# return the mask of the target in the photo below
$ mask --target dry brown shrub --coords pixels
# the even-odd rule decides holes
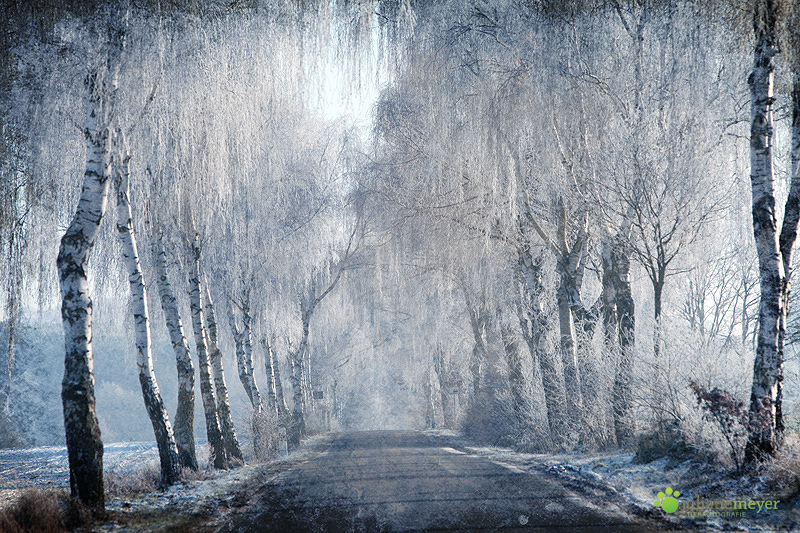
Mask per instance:
[[[787,431],[783,445],[779,450],[775,457],[763,465],[764,473],[767,477],[771,486],[775,490],[779,492],[791,494],[796,494],[800,492],[800,434],[793,431]]]
[[[0,533],[51,533],[69,531],[64,511],[68,506],[68,497],[65,491],[61,490],[29,489],[22,493],[14,504],[0,512]]]
[[[140,467],[133,470],[122,472],[111,471],[106,473],[104,482],[107,497],[125,497],[139,494],[155,492],[159,489],[160,477],[160,467],[158,461],[150,461]]]

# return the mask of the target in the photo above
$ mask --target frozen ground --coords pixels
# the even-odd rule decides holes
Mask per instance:
[[[34,448],[0,450],[0,507],[14,501],[19,492],[30,487],[60,489],[69,489],[69,477],[67,453],[66,447],[46,446]],[[107,478],[120,478],[140,472],[144,467],[157,467],[158,456],[155,442],[130,442],[128,443],[112,443],[104,445],[104,471]],[[198,440],[198,450],[205,450],[205,441]]]
[[[643,465],[635,464],[631,453],[559,454],[527,454],[501,448],[472,446],[454,433],[438,431],[428,434],[447,438],[451,452],[486,459],[510,470],[543,474],[559,480],[565,487],[600,506],[612,505],[633,514],[660,522],[663,527],[696,531],[800,531],[800,511],[795,508],[795,501],[782,499],[778,511],[751,513],[736,519],[723,519],[712,517],[688,518],[678,513],[667,515],[653,503],[658,492],[669,486],[681,492],[680,501],[690,501],[698,497],[709,499],[759,499],[767,497],[767,489],[756,480],[725,480],[712,468],[693,461],[670,466],[666,459]],[[328,434],[307,440],[305,447],[283,459],[222,472],[208,471],[194,480],[179,484],[167,491],[109,498],[108,507],[111,519],[100,530],[107,531],[158,531],[181,526],[200,531],[215,530],[246,510],[252,502],[255,492],[287,472],[324,453],[332,439]],[[0,451],[0,505],[13,501],[20,490],[29,487],[68,488],[66,450],[62,447],[43,447],[33,449]],[[157,455],[154,443],[121,443],[107,445],[104,458],[106,473],[121,477],[134,476],[144,468],[157,469]]]

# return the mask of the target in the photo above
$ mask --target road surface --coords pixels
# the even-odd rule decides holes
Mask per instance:
[[[377,431],[334,435],[321,454],[272,479],[255,492],[245,509],[231,517],[231,521],[220,530],[224,532],[357,531],[486,531],[630,532],[663,531],[657,525],[626,514],[612,503],[590,500],[564,487],[558,479],[543,472],[526,472],[513,466],[470,455],[449,447],[446,439],[415,432]]]

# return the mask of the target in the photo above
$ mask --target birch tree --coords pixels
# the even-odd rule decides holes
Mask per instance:
[[[251,422],[253,433],[253,440],[255,453],[258,458],[263,458],[266,454],[266,444],[264,440],[264,434],[269,419],[265,415],[265,411],[260,392],[255,380],[253,369],[251,316],[248,290],[239,305],[229,304],[230,310],[228,314],[230,327],[233,334],[234,340],[239,378],[251,404],[253,411]],[[236,305],[240,309],[242,316],[242,327],[239,326],[233,307]],[[274,388],[269,391],[272,395],[269,400],[271,406],[275,406]]]
[[[176,299],[168,278],[166,253],[163,242],[163,235],[159,231],[154,244],[154,249],[156,273],[161,302],[170,339],[175,354],[178,379],[178,393],[174,429],[174,433],[180,461],[182,466],[194,470],[198,469],[196,454],[193,423],[195,398],[194,388],[195,382],[195,372]]]
[[[204,311],[208,319],[207,338],[214,378],[214,388],[216,393],[217,411],[227,456],[240,462],[244,462],[244,458],[233,423],[227,386],[224,374],[224,368],[222,360],[222,353],[218,346],[218,331],[213,301],[206,281],[204,285],[205,304]]]
[[[777,449],[779,437],[779,382],[783,365],[779,344],[780,329],[784,310],[781,299],[785,272],[779,249],[775,200],[775,184],[773,162],[773,110],[774,96],[773,91],[774,59],[778,51],[776,26],[777,6],[775,0],[759,0],[754,5],[753,26],[755,37],[753,69],[748,80],[751,100],[751,131],[750,135],[751,183],[754,233],[759,261],[761,290],[758,337],[749,412],[749,431],[745,460],[751,464],[765,456],[774,454]]]
[[[62,316],[65,340],[65,369],[62,384],[62,398],[66,438],[70,470],[70,486],[73,497],[77,497],[97,518],[105,515],[105,498],[103,480],[103,447],[95,409],[92,333],[92,301],[88,293],[87,267],[90,253],[95,243],[106,209],[111,177],[110,134],[114,110],[115,80],[124,39],[122,32],[109,29],[109,38],[106,44],[105,63],[102,67],[94,66],[85,79],[88,93],[88,116],[85,129],[86,143],[86,166],[82,189],[73,220],[61,240],[57,262],[62,300]]]
[[[117,229],[119,234],[124,262],[130,284],[135,333],[136,361],[145,406],[152,424],[159,453],[161,468],[161,484],[166,487],[173,484],[180,478],[180,462],[173,432],[160,392],[153,367],[152,347],[148,307],[147,292],[140,263],[133,225],[133,212],[129,198],[129,169],[130,155],[125,147],[125,140],[122,133],[119,129],[115,137],[116,151],[113,168],[115,184],[117,191]]]
[[[792,257],[800,216],[800,180],[798,176],[799,132],[797,67],[793,73],[792,105],[793,115],[792,122],[791,185],[784,209],[783,224],[779,230],[776,211],[774,161],[774,133],[773,112],[775,97],[773,92],[775,57],[779,51],[777,28],[778,0],[759,0],[754,3],[753,24],[755,43],[753,58],[753,69],[749,77],[751,125],[750,134],[750,170],[753,226],[759,265],[761,293],[759,309],[759,322],[749,410],[748,440],[745,449],[745,462],[751,465],[776,453],[781,442],[784,425],[782,414],[782,390],[786,320],[792,267]]]
[[[274,338],[269,341],[266,335],[262,338],[262,345],[264,349],[265,365],[269,389],[269,395],[271,399],[274,395],[274,405],[280,422],[283,426],[288,418],[288,408],[285,399],[279,365],[274,352]]]
[[[200,258],[201,250],[199,242],[199,234],[196,234],[191,244],[192,265],[189,274],[190,296],[193,329],[195,340],[199,372],[201,396],[203,404],[208,441],[211,449],[211,461],[216,469],[227,469],[228,459],[217,410],[217,402],[211,375],[211,365],[210,365],[203,307],[200,266]]]
[[[363,237],[363,221],[357,218],[350,234],[345,248],[338,260],[330,267],[331,277],[318,287],[319,280],[313,274],[300,299],[301,331],[300,341],[297,348],[289,350],[293,396],[292,420],[288,433],[288,440],[290,447],[299,445],[301,437],[305,435],[305,392],[303,387],[305,370],[305,366],[310,359],[309,344],[310,323],[315,311],[328,294],[336,287],[353,256],[357,251],[359,240],[359,231]]]

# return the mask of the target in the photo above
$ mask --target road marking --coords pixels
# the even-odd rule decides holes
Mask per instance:
[[[441,449],[449,453],[454,454],[462,455],[466,455],[466,452],[461,451],[450,447],[442,447]]]
[[[500,466],[504,467],[509,470],[516,473],[527,473],[523,470],[513,465],[499,461],[490,461],[493,463]]]
[[[560,513],[564,511],[565,507],[562,505],[556,502],[551,502],[545,505],[545,510],[552,513]]]

